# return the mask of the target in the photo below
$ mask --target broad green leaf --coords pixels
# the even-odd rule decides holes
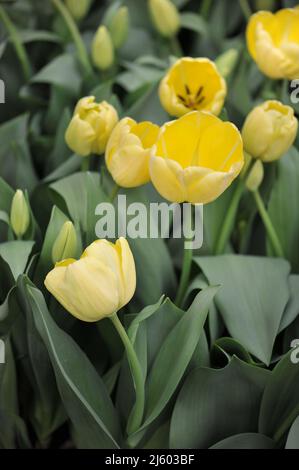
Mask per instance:
[[[281,322],[280,326],[279,331],[281,331],[288,327],[296,318],[299,314],[299,275],[290,275],[289,278],[290,297],[285,309]]]
[[[210,284],[220,284],[222,287],[216,297],[216,304],[232,337],[239,341],[250,353],[266,364],[270,363],[274,342],[278,332],[282,316],[290,295],[288,283],[289,265],[285,260],[268,258],[262,258],[250,256],[224,255],[225,256],[195,258],[196,263],[201,267]]]
[[[275,446],[275,442],[271,439],[263,434],[253,433],[244,433],[229,437],[217,443],[209,448],[214,449],[273,449]]]
[[[11,205],[13,196],[14,196],[14,192],[12,188],[0,177],[0,207],[1,211],[7,214],[7,215],[10,214]]]
[[[207,448],[232,435],[247,432],[255,432],[257,428],[259,407],[265,385],[269,379],[270,372],[260,368],[249,365],[234,357],[226,367],[221,369],[197,368],[190,373],[183,386],[178,396],[171,420],[170,441],[170,448],[195,448],[200,449]]]
[[[175,391],[189,363],[197,345],[202,332],[207,317],[209,305],[217,291],[218,287],[212,287],[206,289],[197,295],[192,305],[170,332],[159,351],[153,363],[147,382],[146,391],[147,397],[144,428],[151,423],[161,412],[167,404]]]
[[[297,207],[297,203],[299,199],[299,188],[298,184],[299,174],[299,152],[293,146],[286,155],[277,162],[277,178],[273,186],[270,197],[268,208],[269,215],[282,245],[283,250],[286,257],[290,262],[295,273],[299,273],[299,212]]]
[[[299,449],[299,416],[298,416],[293,423],[291,428],[289,432],[285,448],[288,449]]]
[[[63,54],[63,55],[56,57],[53,61],[48,64],[35,75],[31,80],[32,83],[45,83],[58,86],[75,96],[79,93],[81,82],[80,76],[75,58],[68,54]]]
[[[268,435],[278,442],[284,437],[299,414],[299,402],[298,398],[299,392],[299,368],[298,363],[293,362],[293,350],[281,359],[272,372],[264,393],[261,405],[259,421],[259,432]]]
[[[15,280],[17,280],[18,276],[24,273],[31,253],[35,242],[31,241],[11,241],[0,244],[0,255],[6,262],[10,267],[10,268]]]
[[[190,12],[185,12],[180,14],[180,23],[182,28],[185,28],[197,33],[201,35],[206,35],[208,31],[208,26],[207,24],[202,17],[198,14]]]
[[[48,350],[62,399],[67,412],[79,437],[80,447],[85,448],[119,448],[120,431],[118,418],[105,386],[86,356],[73,340],[73,339],[57,326],[50,315],[42,295],[36,288],[29,285],[27,287],[35,325]]]

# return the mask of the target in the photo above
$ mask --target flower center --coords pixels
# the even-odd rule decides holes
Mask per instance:
[[[198,90],[194,93],[191,92],[189,87],[186,83],[184,86],[185,91],[184,95],[180,94],[177,95],[178,99],[180,100],[183,105],[191,109],[198,109],[199,106],[204,102],[205,98],[203,94],[204,88],[203,86],[199,86]]]

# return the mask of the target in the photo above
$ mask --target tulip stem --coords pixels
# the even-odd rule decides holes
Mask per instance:
[[[189,281],[192,263],[193,252],[192,249],[188,249],[184,246],[183,260],[183,264],[179,287],[175,301],[175,303],[178,307],[182,306]],[[189,217],[186,221],[186,225],[187,229],[191,231],[192,217],[192,205],[191,210],[187,212]],[[185,235],[185,244],[189,239],[189,237]]]
[[[222,226],[219,237],[216,241],[214,252],[215,255],[220,255],[224,253],[227,244],[230,237],[236,216],[240,201],[244,191],[246,178],[251,169],[252,163],[252,157],[247,153],[247,160],[241,173],[238,180],[237,185],[231,199],[230,204],[223,223]]]
[[[252,192],[254,198],[260,215],[263,222],[274,251],[275,255],[278,257],[284,258],[284,254],[279,238],[275,229],[268,213],[266,209],[263,201],[258,190]]]
[[[136,400],[129,419],[127,425],[127,432],[129,436],[134,433],[141,427],[144,411],[145,398],[144,381],[144,377],[142,369],[134,348],[127,334],[125,329],[119,319],[116,313],[110,317],[110,318],[120,337],[122,341],[126,351],[127,357],[132,375],[135,389],[136,396]]]
[[[5,26],[6,29],[10,35],[10,38],[22,67],[24,76],[27,81],[29,81],[32,75],[32,71],[29,59],[26,50],[21,41],[16,28],[2,6],[0,6],[0,18]]]
[[[240,6],[246,20],[248,21],[250,18],[252,14],[251,8],[249,4],[248,0],[239,0]]]
[[[81,170],[82,172],[86,172],[89,171],[90,161],[90,157],[88,156],[86,157],[82,157]]]
[[[77,51],[79,60],[88,77],[89,76],[92,75],[93,71],[88,55],[85,45],[82,39],[76,23],[67,8],[62,2],[61,0],[52,0],[52,1],[56,8],[59,12],[66,24],[75,44]]]
[[[169,39],[171,40],[169,40],[172,53],[176,56],[179,57],[183,56],[183,53],[182,48],[178,39],[177,36],[174,36]]]

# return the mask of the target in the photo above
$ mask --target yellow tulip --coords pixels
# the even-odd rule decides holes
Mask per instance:
[[[113,65],[114,59],[114,48],[111,36],[105,25],[101,25],[98,29],[94,37],[92,44],[92,59],[94,64],[98,69],[103,71],[109,69]]]
[[[80,320],[88,322],[94,322],[112,315],[129,302],[133,296],[136,288],[136,276],[134,259],[128,243],[124,238],[120,238],[114,245],[106,240],[97,240],[87,248],[79,260],[69,259],[56,264],[55,268],[48,274],[45,280],[45,286],[64,308]]]
[[[138,123],[130,118],[123,118],[114,129],[108,142],[105,155],[107,167],[113,178],[118,185],[122,187],[136,187],[144,184],[150,181],[149,170],[149,160],[154,151],[153,147],[157,139],[159,131],[159,127],[151,122],[144,122]]]
[[[299,9],[283,9],[274,14],[268,11],[261,11],[253,15],[248,23],[247,32],[247,43],[250,54],[264,74],[273,79],[287,79],[291,80],[299,77]]]
[[[30,221],[30,214],[27,202],[24,195],[23,191],[19,189],[16,192],[13,198],[11,207],[10,220],[11,226],[16,236],[20,238],[24,235],[29,227]]]
[[[175,5],[169,0],[149,0],[149,4],[150,12],[152,17],[153,23],[157,30],[162,36],[167,37],[171,37],[177,34],[180,28],[180,18],[179,13]]]
[[[83,157],[89,156],[91,153],[100,154],[104,153],[107,143],[109,137],[118,120],[118,114],[114,107],[105,101],[98,103],[95,102],[95,97],[90,96],[81,99],[76,106],[73,117],[69,125],[65,136],[67,144],[74,152]]]
[[[227,91],[226,83],[223,77],[220,75],[214,62],[206,58],[193,58],[185,57],[175,62],[161,82],[159,89],[159,93],[161,104],[168,113],[173,116],[179,117],[193,110],[204,110],[219,116],[223,106]]]
[[[54,264],[63,260],[71,257],[76,256],[77,246],[77,237],[75,227],[71,221],[66,221],[63,225],[53,245],[52,252],[52,260]]]
[[[298,126],[298,121],[294,115],[294,111],[291,107],[284,105],[278,101],[270,100],[256,107],[250,112],[245,121],[242,131],[242,135],[245,149],[249,154],[255,158],[259,158],[265,162],[275,161],[285,154],[294,142],[297,134]]]
[[[173,202],[208,203],[214,200],[224,192],[241,171],[244,162],[242,138],[237,128],[231,122],[223,122],[218,118],[210,113],[199,111],[194,111],[174,121],[167,123],[161,128],[157,143],[156,154],[150,159],[150,173],[153,184],[159,193],[166,199]]]

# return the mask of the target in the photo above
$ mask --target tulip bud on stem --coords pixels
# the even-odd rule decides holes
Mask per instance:
[[[129,419],[127,426],[127,432],[129,436],[134,433],[138,430],[142,422],[144,411],[145,398],[144,383],[144,378],[142,370],[134,348],[125,330],[116,313],[110,317],[110,318],[122,341],[125,348],[130,368],[133,378],[136,396],[136,400]]]
[[[284,258],[284,254],[279,238],[270,218],[260,194],[258,189],[252,192],[254,198],[260,215],[266,230],[273,249],[276,256],[279,257]]]

